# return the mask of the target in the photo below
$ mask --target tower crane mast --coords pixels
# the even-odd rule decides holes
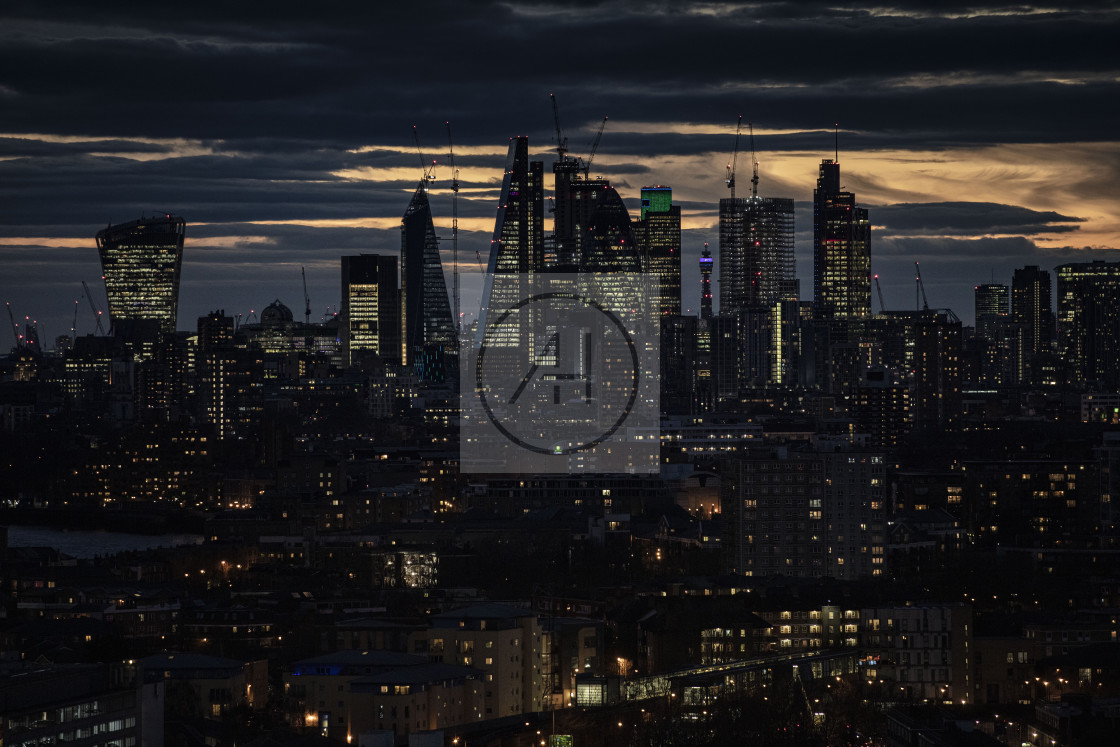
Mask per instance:
[[[458,242],[458,196],[459,190],[458,171],[455,166],[454,160],[452,135],[450,122],[446,121],[448,140],[448,162],[451,173],[452,201],[452,243],[453,265],[453,296],[456,336],[457,341],[461,335],[461,313],[460,276]]]
[[[741,133],[742,116],[739,114],[735,142],[730,161],[727,166],[726,171],[725,181],[730,191],[731,198],[735,199],[735,174],[737,158]]]
[[[97,331],[103,336],[105,332],[101,319],[103,313],[96,304],[89,290],[87,282],[83,280],[82,284],[84,292],[92,312],[95,314]]]
[[[422,170],[423,170],[422,181],[426,189],[429,183],[435,180],[434,171],[436,160],[434,159],[429,163],[424,154],[421,148],[417,126],[413,124],[413,137],[415,146],[420,159]]]
[[[590,149],[587,161],[584,166],[584,179],[588,178],[591,165],[599,146],[608,117],[604,116]]]
[[[751,181],[752,187],[751,194],[752,200],[756,200],[758,196],[759,172],[759,164],[756,153],[753,132],[753,123],[749,123],[750,139],[750,143],[752,155],[753,169],[753,173]]]
[[[311,309],[309,296],[307,288],[305,267],[301,265],[301,271],[305,304],[305,326],[309,324]]]
[[[556,149],[558,157],[562,160],[568,152],[567,143],[567,139],[563,137],[558,110],[558,106],[556,98],[554,94],[550,92],[550,97],[553,111],[556,134]]]

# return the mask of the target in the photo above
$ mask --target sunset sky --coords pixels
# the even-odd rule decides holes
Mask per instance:
[[[802,299],[811,299],[811,198],[819,161],[833,155],[833,123],[839,123],[841,181],[871,213],[873,266],[891,308],[914,308],[913,262],[920,261],[930,302],[972,322],[972,287],[992,279],[1008,284],[1014,267],[1120,258],[1120,10],[1105,1],[1043,6],[902,1],[853,11],[813,2],[705,3],[435,2],[387,5],[380,3],[192,3],[181,6],[6,2],[0,14],[0,300],[40,322],[45,341],[69,332],[83,279],[106,305],[93,234],[107,224],[168,211],[188,220],[178,328],[214,309],[246,315],[278,298],[302,315],[301,265],[306,267],[315,320],[340,301],[339,256],[364,252],[397,253],[399,221],[422,170],[411,136],[416,124],[427,159],[437,159],[432,199],[450,276],[450,198],[445,121],[451,120],[460,175],[460,246],[464,271],[477,272],[476,253],[488,252],[508,138],[525,133],[549,172],[554,139],[549,93],[556,93],[571,152],[585,156],[603,115],[610,116],[591,174],[610,179],[635,212],[642,185],[669,184],[684,214],[685,308],[695,312],[699,295],[696,262],[705,240],[718,255],[717,209],[738,115],[754,123],[762,195],[796,199],[797,257]],[[739,193],[748,192],[751,160],[746,137],[738,161]],[[78,317],[78,334],[93,332],[94,318],[83,300]]]

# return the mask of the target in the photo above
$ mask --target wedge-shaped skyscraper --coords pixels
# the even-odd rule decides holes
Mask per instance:
[[[448,353],[457,353],[458,342],[452,315],[426,185],[422,180],[402,218],[401,231],[401,280],[402,336],[404,343],[405,363],[411,363],[416,356],[425,351],[441,350]]]

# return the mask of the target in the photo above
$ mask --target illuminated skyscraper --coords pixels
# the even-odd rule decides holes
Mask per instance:
[[[1036,266],[1026,266],[1014,271],[1012,283],[1011,306],[1012,321],[1025,326],[1027,333],[1027,343],[1025,353],[1027,357],[1043,352],[1049,352],[1053,339],[1054,321],[1052,307],[1051,277],[1049,272]]]
[[[399,276],[396,257],[371,254],[342,257],[342,313],[341,336],[347,365],[356,365],[364,356],[375,355],[385,362],[400,363],[402,359]]]
[[[1092,383],[1114,392],[1120,385],[1120,262],[1095,262],[1068,264],[1057,267],[1059,349],[1072,369],[1074,380],[1083,383]]]
[[[714,262],[707,244],[705,243],[702,255],[699,261],[699,266],[701,281],[700,317],[704,319],[710,319],[713,313],[712,304],[713,298],[711,288],[711,277]]]
[[[681,225],[680,206],[672,204],[672,189],[666,186],[642,187],[641,196],[641,217],[634,225],[635,238],[638,242],[642,263],[642,271],[658,276],[658,288],[652,305],[654,312],[661,316],[681,314]]]
[[[720,313],[729,314],[748,307],[770,307],[778,301],[796,299],[794,256],[794,215],[792,199],[754,197],[720,199]]]
[[[418,353],[427,350],[442,350],[449,353],[457,352],[457,343],[450,305],[426,185],[421,182],[407,208],[401,222],[401,286],[402,334],[404,342],[403,362],[409,364]]]
[[[502,370],[524,370],[526,352],[521,349],[521,339],[516,330],[528,331],[528,319],[521,325],[505,324],[497,334],[487,326],[491,315],[500,315],[526,297],[522,276],[541,272],[544,268],[543,205],[543,162],[529,160],[528,137],[521,136],[510,140],[506,167],[484,283],[482,315],[477,326],[476,335],[479,343],[485,338],[492,360],[501,359],[497,365]]]
[[[997,328],[1008,320],[1009,308],[1009,290],[1007,285],[991,283],[976,286],[974,291],[975,299],[975,336],[990,340],[995,340]]]
[[[867,209],[856,207],[854,193],[841,191],[839,165],[829,158],[821,162],[818,181],[814,194],[814,312],[818,318],[852,319],[868,317],[871,312],[870,245],[870,226]]]
[[[538,161],[529,162],[528,137],[520,136],[511,140],[487,270],[488,274],[501,273],[534,273],[543,270],[543,163]]]
[[[161,332],[170,333],[176,330],[179,283],[186,222],[180,217],[165,215],[157,218],[143,219],[123,224],[111,225],[97,233],[96,237],[112,321],[118,328],[122,322],[157,321]]]

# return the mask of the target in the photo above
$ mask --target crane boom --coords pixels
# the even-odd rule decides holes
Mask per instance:
[[[884,299],[879,280],[878,274],[874,274],[874,280],[880,305],[880,315],[886,312]]]
[[[917,289],[920,289],[922,301],[922,310],[928,311],[929,309],[928,299],[926,295],[926,291],[924,287],[924,283],[921,276],[919,263],[915,261],[916,277],[916,283]]]
[[[21,337],[18,331],[18,326],[14,318],[14,315],[11,308],[10,302],[6,302],[7,310],[12,327],[12,331],[15,341],[17,349],[22,349],[22,344]]]
[[[461,334],[461,314],[459,252],[457,239],[458,227],[458,196],[459,190],[458,171],[455,166],[454,160],[452,135],[450,122],[446,121],[448,140],[448,162],[451,173],[452,201],[452,243],[453,265],[453,296],[456,336],[457,342]]]
[[[550,93],[551,103],[554,117],[554,121],[556,133],[556,150],[558,155],[562,160],[568,151],[567,144],[567,139],[563,137],[558,110],[558,106],[555,94]]]
[[[585,179],[588,178],[589,172],[591,165],[599,146],[608,117],[604,116],[593,142],[589,152],[588,158],[584,166],[584,175]]]
[[[82,284],[85,295],[89,303],[91,310],[95,315],[96,321],[96,330],[102,335],[106,334],[101,320],[103,312],[100,309],[96,304],[89,290],[87,282],[83,280]]]
[[[725,181],[730,191],[731,198],[735,199],[735,172],[740,141],[742,116],[740,115],[738,119],[735,142],[731,158],[727,166]]]
[[[422,171],[422,182],[426,185],[435,179],[433,172],[436,162],[434,158],[429,164],[421,148],[417,126],[413,124],[413,137],[415,146],[420,159]]]
[[[301,265],[301,271],[305,301],[305,326],[309,324],[311,309],[309,296],[307,288],[305,267]]]

